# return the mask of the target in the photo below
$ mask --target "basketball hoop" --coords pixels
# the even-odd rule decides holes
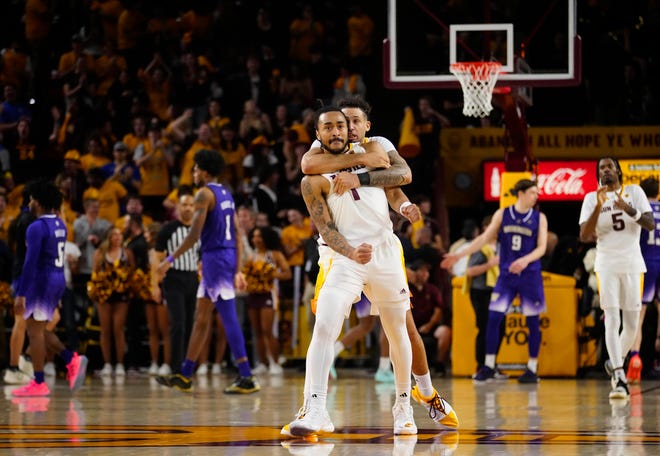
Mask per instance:
[[[492,109],[491,101],[493,90],[495,86],[499,72],[502,66],[499,62],[483,62],[459,62],[450,64],[450,71],[454,74],[461,84],[464,96],[463,114],[466,116],[479,117],[486,117]]]

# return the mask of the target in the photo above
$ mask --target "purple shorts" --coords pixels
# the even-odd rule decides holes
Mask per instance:
[[[542,276],[540,271],[531,271],[527,273],[517,274],[513,274],[507,271],[501,271],[491,295],[491,299],[488,310],[505,313],[509,308],[516,295],[520,296],[520,301],[522,313],[526,316],[535,316],[545,312],[546,308],[544,293]]]
[[[24,319],[32,318],[37,321],[51,321],[55,310],[58,306],[65,289],[65,283],[63,274],[54,274],[50,276],[38,276],[36,282],[35,286],[32,286],[26,295],[26,310],[24,314]]]
[[[234,278],[236,271],[236,249],[222,249],[221,250],[205,252],[201,254],[202,270],[202,278],[199,285],[197,293],[197,298],[209,298],[214,302],[231,300],[235,298]]]
[[[644,275],[644,286],[642,296],[642,303],[647,304],[652,302],[657,299],[660,300],[660,261],[646,261],[646,265],[647,271]]]
[[[362,293],[359,301],[354,304],[356,312],[356,314],[359,319],[367,317],[371,315],[371,303],[364,293]]]

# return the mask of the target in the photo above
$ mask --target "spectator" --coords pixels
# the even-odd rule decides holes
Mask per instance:
[[[244,190],[243,182],[244,176],[244,169],[243,165],[247,152],[243,144],[239,139],[234,128],[230,122],[221,127],[220,138],[217,148],[221,154],[225,162],[226,166],[222,180],[235,194]]]
[[[290,59],[297,62],[308,63],[311,61],[311,56],[310,51],[312,47],[322,44],[324,33],[324,28],[321,22],[317,21],[314,16],[313,8],[311,4],[305,4],[301,12],[300,16],[292,20],[289,27],[290,44],[289,49],[289,55]]]
[[[159,53],[154,53],[153,57],[145,69],[138,72],[138,77],[142,82],[149,101],[149,108],[150,112],[157,116],[161,121],[165,121],[169,119],[168,111],[171,101],[171,71],[165,64]]]
[[[16,140],[9,145],[11,169],[13,175],[14,181],[18,184],[24,183],[28,180],[44,171],[43,166],[43,157],[40,149],[36,143],[32,133],[30,120],[26,117],[23,117],[17,122],[15,131],[16,135]]]
[[[417,260],[407,266],[411,295],[411,310],[414,321],[423,341],[430,359],[434,362],[437,373],[441,375],[446,374],[446,363],[448,359],[448,352],[451,341],[451,325],[450,306],[444,303],[440,289],[436,286],[429,282],[430,272],[430,265],[422,260]]]
[[[141,116],[135,116],[132,121],[132,131],[128,133],[123,137],[122,142],[127,146],[129,154],[133,156],[138,146],[149,144],[149,137],[147,133],[147,128],[145,118]]]
[[[77,150],[73,149],[66,152],[63,162],[63,168],[56,178],[58,180],[67,182],[69,200],[72,210],[78,213],[84,212],[83,205],[83,194],[88,185],[86,176],[83,170],[81,169],[80,154]]]
[[[111,88],[118,79],[121,72],[127,70],[127,64],[124,57],[116,53],[116,49],[112,42],[106,41],[103,49],[105,53],[96,59],[94,68],[98,81],[97,91],[96,92],[99,97],[104,97],[108,95]]]
[[[264,213],[268,220],[269,225],[275,227],[279,226],[279,198],[277,194],[277,185],[280,174],[276,167],[271,165],[261,169],[258,176],[258,184],[252,193],[252,202],[254,210],[260,213]]]
[[[113,147],[113,153],[114,161],[101,167],[101,170],[106,180],[111,180],[117,182],[123,186],[128,193],[137,193],[141,185],[141,178],[139,170],[134,164],[130,162],[127,155],[128,149],[126,145],[122,142],[116,142]]]
[[[199,127],[197,131],[197,137],[183,157],[181,163],[181,172],[178,181],[179,185],[193,185],[193,169],[194,161],[193,159],[197,151],[202,149],[213,150],[217,152],[217,148],[212,144],[212,135],[210,126],[204,122]]]
[[[140,195],[142,197],[146,212],[156,219],[162,218],[163,209],[162,202],[170,190],[170,171],[174,165],[174,158],[170,143],[162,138],[162,132],[158,120],[152,120],[148,132],[148,142],[140,144],[136,149],[133,157],[135,164],[139,167],[142,180]]]
[[[152,217],[143,213],[144,208],[140,196],[136,194],[129,194],[126,201],[126,214],[119,218],[115,222],[115,226],[125,232],[128,227],[130,220],[132,216],[140,216],[143,224],[143,229],[151,225],[154,221]]]
[[[268,168],[274,167],[279,163],[279,159],[275,154],[273,148],[273,143],[267,139],[265,135],[260,135],[252,140],[249,147],[249,153],[245,157],[242,163],[245,175],[251,180],[248,186],[249,191],[253,190],[255,186],[259,184],[260,180],[259,175]],[[277,187],[273,187],[275,191]]]
[[[26,105],[18,101],[16,86],[10,83],[9,83],[4,86],[4,100],[0,105],[0,132],[4,132],[16,128],[21,118],[30,119],[31,115],[30,111]]]
[[[254,100],[250,99],[244,102],[243,115],[241,118],[239,125],[239,135],[242,140],[246,142],[251,142],[256,139],[262,137],[266,138],[271,136],[273,132],[269,116],[261,110]]]
[[[87,142],[87,152],[80,157],[80,164],[82,171],[87,172],[93,168],[100,168],[110,163],[110,160],[101,146],[100,138],[96,135],[92,135]]]
[[[113,180],[105,179],[101,168],[93,168],[88,171],[87,175],[89,187],[83,195],[83,199],[87,198],[87,194],[93,192],[97,197],[99,201],[99,216],[113,224],[119,219],[120,213],[120,207],[128,193],[122,185]]]
[[[231,124],[231,119],[222,113],[222,107],[219,99],[211,99],[208,103],[208,108],[207,117],[205,121],[209,126],[211,131],[211,142],[215,148],[219,148],[222,137],[222,128]]]

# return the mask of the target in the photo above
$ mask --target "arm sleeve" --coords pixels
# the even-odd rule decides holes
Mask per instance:
[[[36,286],[35,281],[38,264],[38,259],[46,233],[44,233],[44,223],[32,223],[28,228],[26,234],[26,254],[21,275],[18,284],[16,291],[16,296],[25,296],[27,291],[30,286]]]

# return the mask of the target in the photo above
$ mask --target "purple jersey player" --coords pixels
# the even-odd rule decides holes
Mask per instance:
[[[29,184],[28,191],[30,196],[29,209],[36,218],[28,227],[26,233],[26,253],[22,271],[16,282],[15,313],[23,315],[26,321],[30,341],[32,360],[34,368],[34,377],[29,384],[12,391],[13,395],[19,397],[46,396],[50,393],[48,385],[44,382],[44,368],[47,345],[61,355],[67,364],[67,377],[72,391],[81,386],[85,378],[87,359],[65,348],[53,333],[47,330],[46,324],[52,319],[65,288],[64,267],[64,253],[67,231],[65,224],[56,214],[61,205],[62,197],[57,187],[50,182],[39,181]]]
[[[197,294],[197,306],[185,360],[182,363],[180,372],[172,375],[155,377],[160,384],[184,391],[192,391],[192,376],[208,332],[212,323],[214,305],[223,322],[228,343],[239,371],[239,377],[223,391],[228,394],[247,394],[259,391],[260,387],[250,369],[242,330],[236,314],[234,282],[241,288],[245,286],[243,275],[237,272],[237,259],[241,257],[238,250],[241,244],[237,242],[235,224],[235,206],[231,194],[217,180],[224,167],[223,159],[217,152],[203,149],[197,152],[194,157],[193,179],[200,188],[195,197],[195,209],[189,232],[176,250],[162,262],[158,270],[163,275],[174,261],[178,257],[201,240],[200,246],[202,269],[202,277]]]
[[[536,182],[526,179],[517,182],[511,192],[517,196],[516,204],[496,210],[489,227],[464,249],[452,254],[446,254],[440,266],[449,269],[458,259],[478,251],[486,244],[497,239],[499,243],[500,273],[492,293],[486,335],[486,348],[485,365],[480,368],[474,377],[477,383],[495,378],[495,361],[499,338],[500,324],[513,300],[518,294],[529,331],[528,351],[529,357],[526,370],[517,380],[522,383],[538,383],[537,368],[541,337],[539,315],[546,310],[540,261],[546,250],[547,234],[547,220],[544,214],[534,208],[538,199],[538,190]]]

